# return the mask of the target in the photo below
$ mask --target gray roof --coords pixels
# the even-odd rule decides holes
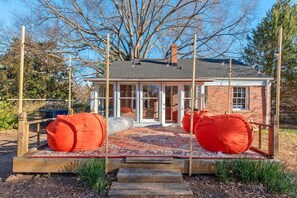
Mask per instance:
[[[113,79],[178,79],[192,79],[192,71],[193,59],[182,59],[178,60],[177,66],[173,66],[167,63],[168,60],[160,59],[141,59],[143,60],[138,60],[140,64],[135,64],[131,61],[119,61],[113,62],[110,68],[110,78]],[[207,79],[228,78],[229,63],[229,59],[196,59],[196,79]],[[232,59],[232,78],[253,78],[257,79],[262,78],[270,78],[262,73],[257,72],[257,70],[238,61]]]

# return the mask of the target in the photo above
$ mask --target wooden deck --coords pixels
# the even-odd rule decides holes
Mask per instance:
[[[124,167],[129,168],[154,168],[159,169],[166,168],[170,168],[178,170],[182,173],[189,173],[189,134],[184,133],[181,129],[169,127],[151,128],[146,127],[144,128],[135,128],[129,131],[125,131],[114,135],[109,135],[109,172],[115,172],[120,168]],[[95,151],[77,152],[56,152],[47,147],[36,149],[29,149],[28,137],[28,127],[31,122],[27,122],[25,118],[24,121],[20,120],[19,126],[18,151],[18,155],[13,160],[13,172],[18,173],[66,173],[73,172],[79,164],[93,158],[105,158],[105,145]],[[250,150],[242,154],[231,155],[218,153],[213,153],[205,150],[198,145],[196,139],[193,139],[192,174],[210,173],[214,172],[215,162],[224,160],[231,161],[235,159],[269,160],[274,158],[276,154],[277,146],[273,125],[262,126],[268,128],[268,142],[266,142],[266,149],[260,148],[265,146],[262,141],[261,130],[262,124],[258,124],[260,129],[256,134],[257,139],[254,143],[254,147]],[[40,135],[40,127],[37,127],[37,136]],[[39,125],[41,122],[33,121]],[[37,142],[40,143],[40,138],[38,137]]]
[[[13,162],[13,172],[18,173],[70,173],[74,171],[77,166],[81,163],[91,159],[92,158],[30,158],[25,156],[23,157],[14,157]],[[117,172],[119,168],[123,167],[128,168],[154,168],[159,169],[170,168],[178,170],[184,174],[189,172],[189,159],[172,158],[172,163],[155,163],[160,158],[154,157],[146,157],[145,161],[134,158],[133,163],[129,157],[122,158],[109,158],[109,166],[108,168],[109,172]],[[225,160],[230,161],[235,160],[235,158],[231,159],[193,159],[192,168],[192,174],[207,174],[214,173],[214,166],[217,161],[221,161]],[[265,159],[252,159],[255,160],[272,160],[267,158]]]

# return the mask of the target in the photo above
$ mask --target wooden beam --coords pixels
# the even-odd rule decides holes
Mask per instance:
[[[190,144],[189,161],[189,176],[191,176],[192,172],[192,150],[193,132],[194,114],[194,106],[195,88],[195,81],[196,63],[196,44],[197,36],[195,33],[194,38],[193,56],[192,77],[192,81],[191,98],[191,112],[190,129]]]
[[[71,60],[71,55],[69,58],[69,63],[68,74],[69,78],[68,82],[69,84],[68,93],[69,91],[68,96],[68,114],[71,115],[73,114],[72,106],[71,102],[72,94],[72,75]]]
[[[276,118],[274,118],[274,122],[273,139],[274,148],[273,151],[273,155],[275,158],[278,152],[278,133],[279,129],[280,111],[280,91],[281,75],[281,71],[282,53],[282,26],[279,30],[278,47],[278,52],[277,71],[277,77],[276,82],[277,80],[276,91]]]
[[[17,152],[17,156],[20,157],[24,156],[24,154],[28,152],[28,146],[29,148],[28,142],[29,136],[27,124],[27,116],[26,112],[22,112],[19,117],[18,126],[18,138]]]
[[[109,162],[108,155],[108,126],[109,108],[109,46],[109,34],[107,34],[107,38],[106,55],[106,92],[105,96],[106,100],[105,102],[106,102],[105,108],[106,126],[105,143],[106,147],[105,160],[105,172],[107,175],[108,171]]]
[[[19,116],[22,112],[23,106],[23,86],[24,70],[24,56],[25,40],[25,26],[22,26],[21,31],[21,51],[20,62],[20,66],[19,83],[19,101],[18,114]]]
[[[272,156],[273,159],[276,159],[278,154],[279,142],[278,125],[277,126],[278,119],[277,121],[277,116],[274,116],[273,119],[273,127],[271,128],[269,128],[268,144],[269,146],[269,155]]]
[[[229,72],[228,87],[228,102],[227,109],[227,113],[231,113],[231,89],[230,91],[231,87],[231,83],[232,69],[232,60],[230,57],[229,64]]]

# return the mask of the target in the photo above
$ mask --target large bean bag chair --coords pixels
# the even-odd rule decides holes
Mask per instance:
[[[238,154],[244,152],[250,148],[253,142],[254,135],[253,134],[253,129],[251,125],[242,115],[234,114],[225,114],[227,115],[216,116],[212,116],[208,117],[208,116],[201,117],[199,121],[195,127],[195,135],[200,145],[205,149],[209,151],[216,152],[220,152],[230,154]]]
[[[182,123],[184,131],[188,132],[189,134],[190,130],[191,115],[191,111],[190,110],[186,112],[182,120]],[[194,131],[195,127],[195,126],[201,117],[208,116],[212,116],[212,114],[207,111],[194,111],[193,128]]]
[[[51,149],[57,151],[68,152],[89,150],[93,150],[101,146],[104,142],[105,138],[106,126],[104,118],[100,114],[83,113],[78,114],[70,115],[58,115],[57,118],[46,127],[48,144]]]
[[[133,119],[128,117],[112,117],[108,119],[108,135],[113,134],[118,132],[127,130],[133,128],[135,123]]]
[[[131,113],[132,111],[129,107],[125,106],[126,107],[121,107],[120,111],[122,112],[120,113]]]

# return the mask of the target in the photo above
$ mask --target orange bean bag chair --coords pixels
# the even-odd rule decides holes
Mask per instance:
[[[58,115],[57,118],[46,127],[48,144],[51,149],[57,151],[68,152],[89,150],[93,150],[99,147],[103,144],[105,139],[106,125],[104,118],[100,114],[83,113],[78,114],[70,115]]]
[[[122,112],[120,113],[131,113],[132,111],[130,108],[125,106],[126,107],[121,107],[120,111]]]
[[[230,154],[238,154],[244,152],[250,148],[253,142],[254,137],[253,133],[253,129],[251,125],[242,115],[234,114],[225,114],[227,115],[205,117],[201,117],[199,121],[195,127],[195,135],[200,145],[204,148],[209,151],[216,152],[220,152]]]
[[[189,133],[190,131],[191,114],[191,113],[190,109],[189,111],[186,112],[182,120],[183,129],[187,132]],[[208,116],[212,116],[212,114],[207,111],[194,111],[193,128],[194,131],[195,127],[195,126],[201,117]]]

